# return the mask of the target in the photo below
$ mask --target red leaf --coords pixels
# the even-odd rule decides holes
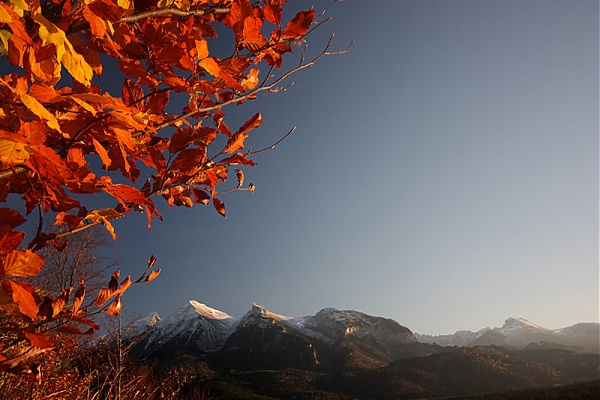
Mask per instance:
[[[104,19],[112,22],[116,21],[122,18],[124,14],[123,9],[113,0],[97,0],[89,4],[89,7],[95,14]]]
[[[128,185],[122,184],[116,184],[105,187],[103,190],[118,200],[120,204],[124,206],[127,211],[131,205],[138,205],[142,206],[148,203],[147,199],[143,193],[134,187]]]
[[[162,113],[164,109],[168,103],[170,98],[170,91],[164,91],[166,92],[156,93],[150,96],[148,100],[148,108],[151,113],[158,114]]]
[[[225,204],[220,200],[215,197],[214,197],[212,201],[213,201],[213,205],[214,207],[217,211],[220,214],[224,217],[226,217],[225,210]]]
[[[9,208],[0,208],[0,225],[8,228],[6,229],[11,229],[23,224],[26,220],[20,213],[16,211]]]
[[[55,219],[55,225],[58,226],[67,224],[70,230],[77,228],[76,227],[80,225],[81,219],[81,218],[75,215],[64,213],[66,212],[62,212],[58,213]]]
[[[22,241],[25,235],[25,232],[16,231],[12,231],[12,230],[7,232],[0,235],[0,255],[6,254],[15,249]]]
[[[247,159],[247,155],[240,152],[239,152],[234,155],[230,157],[220,160],[219,162],[226,165],[244,165],[255,166],[256,164],[253,160],[249,160]]]
[[[194,201],[195,203],[199,203],[204,205],[208,205],[210,201],[211,196],[204,191],[199,189],[194,189],[192,190],[194,197]]]
[[[2,281],[1,284],[3,290],[12,300],[17,306],[20,313],[34,320],[38,313],[38,308],[36,298],[38,297],[33,286],[23,282],[8,279]]]
[[[278,3],[273,3],[271,4],[266,4],[263,9],[265,17],[268,21],[278,26],[281,22],[282,12],[282,6]]]
[[[123,59],[116,63],[123,73],[124,73],[130,77],[139,78],[147,76],[148,74],[145,67],[137,60],[129,59]]]
[[[283,34],[284,38],[289,39],[296,39],[301,37],[305,35],[309,28],[313,20],[315,14],[315,10],[309,10],[300,12],[290,21],[289,21],[284,30]]]
[[[50,337],[46,334],[31,333],[25,332],[25,336],[28,341],[35,347],[40,349],[53,348],[54,344]]]
[[[237,133],[245,133],[260,126],[260,125],[262,121],[262,116],[260,112],[258,112],[258,113],[248,120],[238,129]]]

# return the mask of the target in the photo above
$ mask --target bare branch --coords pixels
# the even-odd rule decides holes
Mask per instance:
[[[257,154],[263,152],[274,149],[275,147],[283,141],[289,136],[296,130],[296,127],[293,127],[287,134],[282,137],[276,142],[270,146],[256,151],[251,151],[247,154],[252,155]]]
[[[181,17],[197,16],[201,16],[213,14],[224,14],[229,12],[231,10],[228,8],[209,8],[202,10],[193,10],[185,11],[177,9],[171,8],[165,8],[163,9],[151,10],[128,16],[121,19],[114,23],[127,23],[136,22],[142,19],[152,17],[157,17],[169,15]]]

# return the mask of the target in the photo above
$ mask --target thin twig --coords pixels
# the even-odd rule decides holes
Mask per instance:
[[[213,14],[224,14],[229,12],[231,10],[228,8],[209,8],[202,10],[191,10],[187,11],[171,8],[165,8],[163,9],[151,10],[132,15],[122,18],[114,23],[127,23],[136,22],[142,19],[152,17],[156,17],[170,15],[179,17],[200,16],[208,15]]]
[[[270,146],[256,151],[252,151],[248,153],[248,155],[252,155],[274,149],[275,147],[283,141],[289,136],[296,130],[296,127],[293,127],[290,131],[276,142]]]

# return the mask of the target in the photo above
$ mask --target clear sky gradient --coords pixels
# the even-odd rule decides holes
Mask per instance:
[[[259,165],[246,171],[246,181],[257,185],[256,193],[242,192],[221,196],[227,206],[227,220],[208,207],[161,209],[166,220],[147,231],[144,217],[137,215],[115,224],[119,238],[110,251],[119,258],[126,273],[139,274],[152,253],[164,271],[155,282],[131,289],[124,298],[126,310],[144,315],[154,310],[166,317],[192,298],[235,316],[244,315],[254,301],[278,313],[296,316],[313,314],[327,306],[391,318],[417,332],[436,334],[501,325],[507,317],[522,317],[551,329],[586,321],[598,321],[599,305],[598,237],[599,61],[598,0],[494,0],[330,1],[316,0],[288,2],[291,11],[314,6],[326,10],[334,20],[309,38],[311,51],[318,52],[335,31],[334,47],[345,47],[354,39],[350,54],[328,58],[294,77],[294,87],[227,111],[233,129],[261,109],[265,121],[247,140],[256,149],[273,143],[295,125],[299,129],[276,149],[256,157]]]

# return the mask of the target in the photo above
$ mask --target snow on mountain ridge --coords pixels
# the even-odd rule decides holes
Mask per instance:
[[[198,314],[207,318],[212,319],[221,320],[234,318],[228,314],[224,312],[210,307],[206,305],[195,300],[190,300],[189,302],[191,306],[195,309]]]

